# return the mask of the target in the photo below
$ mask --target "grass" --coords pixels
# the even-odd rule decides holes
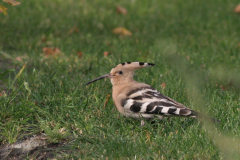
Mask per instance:
[[[65,143],[63,150],[69,150],[65,156],[69,158],[128,159],[239,159],[240,151],[239,94],[240,49],[238,45],[239,41],[240,26],[239,24],[240,16],[232,11],[237,4],[237,0],[231,1],[219,0],[216,4],[215,0],[191,1],[176,0],[150,1],[97,1],[57,0],[51,1],[41,0],[37,2],[33,1],[22,0],[21,5],[14,7],[7,7],[9,16],[0,15],[0,65],[1,69],[0,74],[7,73],[1,78],[0,117],[0,145],[12,144],[26,136],[42,133],[46,133],[49,143]],[[164,94],[192,108],[222,120],[219,124],[209,125],[203,124],[194,119],[180,118],[168,118],[154,125],[149,123],[141,129],[139,120],[127,119],[118,113],[111,98],[105,107],[103,106],[108,94],[111,94],[111,85],[109,80],[103,80],[84,87],[85,83],[92,79],[107,73],[116,65],[127,61],[139,61],[156,63],[154,67],[137,71],[135,79],[151,85]],[[60,56],[44,58],[41,50],[45,47],[57,47],[62,51]],[[131,36],[118,36],[113,34],[112,30],[117,27],[125,27],[134,34]],[[129,10],[126,16],[115,13],[115,7],[120,5]],[[112,53],[107,57],[102,56],[104,51],[108,51]],[[78,28],[79,32],[69,33],[74,27]],[[80,60],[76,53],[81,51],[83,56]],[[162,82],[167,84],[165,90],[161,86]],[[16,61],[17,56],[23,61]],[[28,63],[23,70],[24,62]]]

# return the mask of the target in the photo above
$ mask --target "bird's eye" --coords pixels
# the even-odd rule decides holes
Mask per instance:
[[[123,72],[121,71],[117,72],[120,74],[123,74]]]

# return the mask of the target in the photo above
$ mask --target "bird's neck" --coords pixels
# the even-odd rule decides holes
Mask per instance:
[[[112,78],[111,81],[112,85],[115,86],[120,86],[124,85],[122,86],[129,85],[131,83],[137,82],[131,78],[127,79],[124,79],[120,78],[122,79],[118,78]]]
[[[115,101],[121,92],[122,94],[122,91],[127,89],[128,91],[128,88],[132,88],[129,86],[135,86],[133,85],[137,82],[133,80],[131,82],[125,83],[118,83],[113,85],[112,88],[112,94],[114,100],[115,98]]]

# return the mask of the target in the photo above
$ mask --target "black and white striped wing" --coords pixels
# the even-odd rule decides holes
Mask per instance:
[[[146,87],[142,88],[139,88],[127,94],[127,99],[122,100],[122,105],[126,111],[127,110],[128,110],[132,112],[137,113],[151,114],[167,116],[183,116],[196,117],[196,112],[175,101],[170,98],[165,96],[152,87]]]

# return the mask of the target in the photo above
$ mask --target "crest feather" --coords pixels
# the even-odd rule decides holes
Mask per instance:
[[[152,66],[156,65],[152,63],[136,62],[126,62],[119,64],[113,69],[120,69],[122,68],[124,70],[135,70],[151,66]]]

